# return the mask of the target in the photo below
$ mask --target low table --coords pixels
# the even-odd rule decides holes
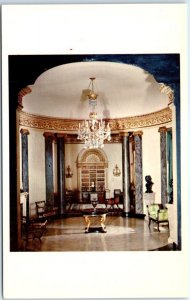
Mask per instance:
[[[106,225],[105,227],[106,216],[108,212],[107,210],[103,209],[85,209],[87,210],[83,210],[83,216],[85,220],[86,225],[85,232],[85,233],[94,232],[99,232],[106,233],[106,229],[105,231]]]

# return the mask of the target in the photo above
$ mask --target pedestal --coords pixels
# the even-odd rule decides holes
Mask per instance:
[[[146,220],[148,220],[147,205],[149,205],[154,204],[155,200],[155,194],[154,192],[152,193],[143,193],[143,204],[144,214],[146,214],[145,219]]]

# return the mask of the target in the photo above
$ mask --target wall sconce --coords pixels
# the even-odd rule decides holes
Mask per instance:
[[[71,170],[70,166],[68,165],[66,173],[66,178],[71,178],[73,176],[73,172]]]
[[[113,170],[113,175],[116,176],[120,176],[121,174],[121,172],[117,164],[116,164],[114,169]]]

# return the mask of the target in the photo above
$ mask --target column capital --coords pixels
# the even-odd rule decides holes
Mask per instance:
[[[43,135],[45,138],[50,138],[54,139],[55,138],[55,134],[51,132],[44,132]]]
[[[22,128],[20,131],[21,134],[24,135],[29,135],[29,133],[30,135],[29,130]]]
[[[158,130],[158,132],[162,133],[161,132],[163,133],[168,131],[167,130],[167,129],[164,125],[162,128],[161,126]]]
[[[57,133],[56,136],[58,138],[66,138],[67,136],[67,134],[61,133]]]
[[[143,131],[135,131],[134,133],[133,131],[133,136],[142,136],[143,135]]]
[[[120,131],[119,134],[119,136],[124,137],[129,136],[129,132],[125,131]]]

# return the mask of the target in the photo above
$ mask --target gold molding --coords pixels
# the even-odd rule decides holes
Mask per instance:
[[[85,165],[92,165],[95,163],[93,162],[88,162],[86,161],[88,156],[93,154],[97,156],[99,160],[100,161],[96,163],[100,166],[104,166],[106,169],[108,166],[108,161],[107,157],[105,153],[102,149],[83,149],[79,154],[77,160],[77,167],[79,168]]]
[[[172,121],[172,113],[171,109],[168,107],[159,111],[143,115],[131,117],[109,120],[111,130],[118,130],[121,132],[127,130],[135,129],[139,128],[150,127],[152,126],[164,124]]]
[[[128,130],[146,127],[149,127],[157,125],[161,125],[172,121],[172,110],[168,107],[159,111],[143,115],[131,117],[122,118],[106,120],[104,121],[109,121],[111,130],[114,131],[120,131],[120,132]],[[77,120],[56,118],[44,116],[33,115],[19,110],[19,125],[28,127],[40,129],[57,131],[74,132],[78,132],[78,125],[81,120]]]

